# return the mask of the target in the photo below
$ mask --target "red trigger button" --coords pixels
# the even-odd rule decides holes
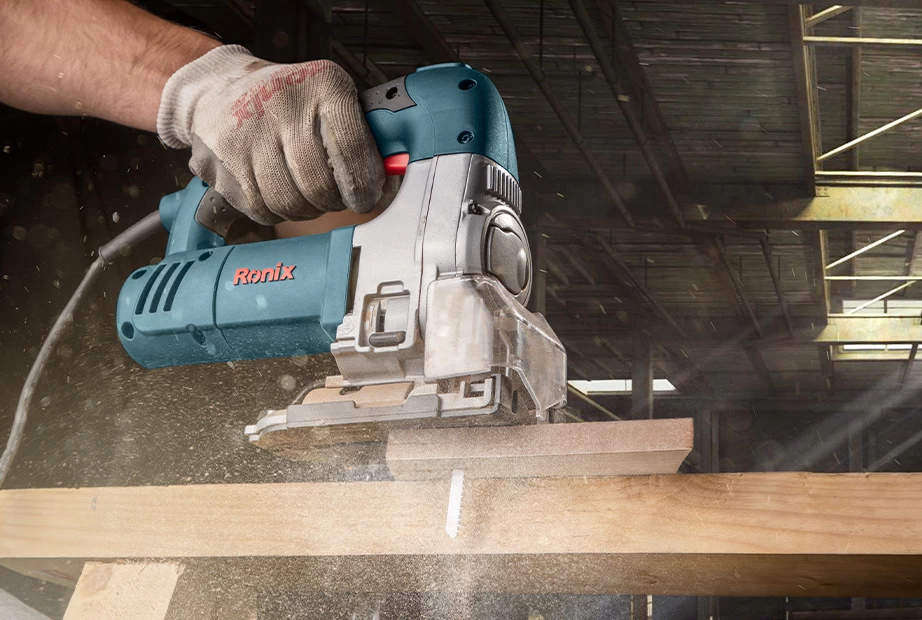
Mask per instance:
[[[384,168],[387,176],[401,176],[405,174],[409,161],[409,153],[399,153],[384,158]]]

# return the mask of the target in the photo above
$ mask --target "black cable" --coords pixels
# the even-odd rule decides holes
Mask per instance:
[[[134,245],[162,229],[159,213],[154,212],[128,228],[99,249],[98,256],[91,265],[73,294],[49,331],[27,376],[18,401],[6,447],[0,457],[0,487],[2,487],[23,438],[29,409],[35,389],[50,356],[68,324],[72,322],[75,309],[106,265],[118,257],[123,249]]]
[[[304,387],[294,399],[291,403],[291,405],[301,404],[303,400],[307,395],[307,394],[315,389],[321,388],[325,386],[325,380],[317,380]]]

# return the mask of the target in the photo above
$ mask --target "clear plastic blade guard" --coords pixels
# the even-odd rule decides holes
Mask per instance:
[[[425,339],[424,375],[427,381],[491,374],[497,372],[516,374],[534,402],[538,419],[546,421],[549,410],[563,405],[566,400],[566,351],[543,316],[527,311],[495,278],[479,275],[467,275],[432,281],[428,288]]]

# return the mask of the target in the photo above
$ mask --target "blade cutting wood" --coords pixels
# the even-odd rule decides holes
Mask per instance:
[[[464,482],[464,470],[453,470],[451,481],[447,514],[445,530],[448,535],[452,539],[456,538],[459,530],[461,506],[462,502]]]

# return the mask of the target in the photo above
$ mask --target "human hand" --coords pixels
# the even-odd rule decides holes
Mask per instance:
[[[353,81],[341,67],[327,60],[285,65],[275,64],[255,58],[242,46],[223,46],[213,50],[174,73],[163,89],[157,123],[159,136],[169,147],[192,147],[191,170],[220,193],[235,208],[261,224],[273,224],[283,220],[310,220],[327,212],[348,209],[361,214],[369,211],[382,199],[385,176],[382,160],[363,115]]]

